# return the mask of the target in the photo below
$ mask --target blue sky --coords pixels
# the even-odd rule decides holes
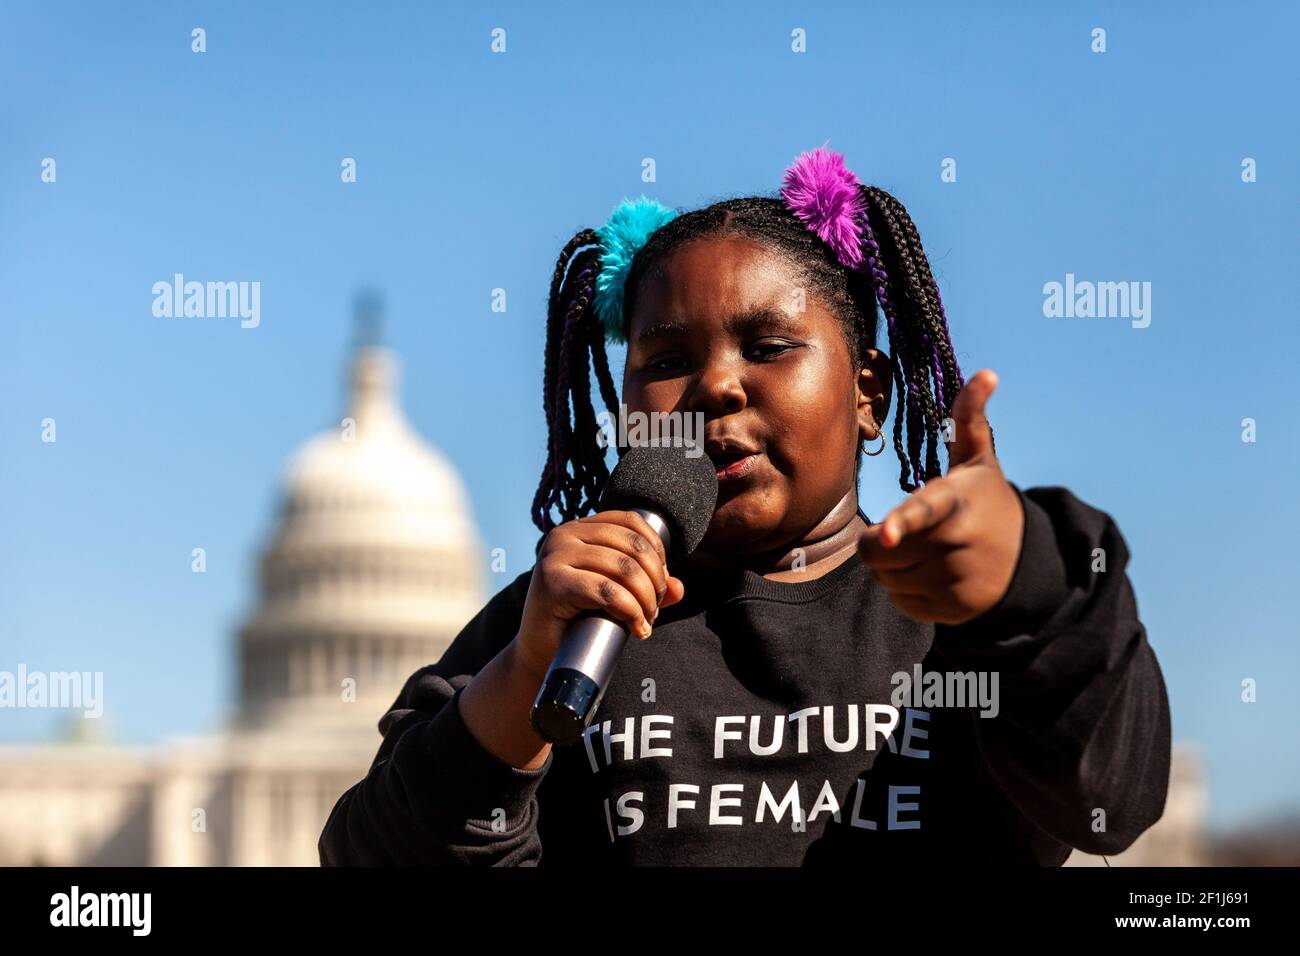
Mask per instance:
[[[988,408],[1005,473],[1023,487],[1060,484],[1115,517],[1133,554],[1128,573],[1171,692],[1176,738],[1199,741],[1211,783],[1211,822],[1227,827],[1300,806],[1297,532],[1297,311],[1288,289],[1298,263],[1295,8],[1288,4],[1009,5],[996,11],[965,4],[714,4],[577,5],[542,15],[533,5],[81,4],[7,5],[0,18],[0,310],[7,347],[0,354],[0,669],[104,670],[108,725],[119,740],[146,742],[214,727],[234,700],[233,629],[252,606],[254,560],[271,527],[278,483],[290,452],[338,418],[353,295],[374,284],[387,298],[386,339],[403,357],[405,407],[415,426],[462,470],[486,544],[513,555],[505,581],[532,563],[530,505],[545,450],[540,394],[545,293],[559,247],[579,229],[599,226],[620,197],[645,192],[679,208],[774,189],[797,153],[828,141],[860,176],[893,192],[910,208],[934,264],[963,369],[995,368],[1002,381]],[[261,282],[261,324],[155,318],[150,287],[174,275]],[[1042,286],[1070,273],[1083,280],[1151,282],[1151,323],[1044,317]],[[901,500],[892,452],[864,465],[862,503],[876,517]],[[56,713],[0,712],[0,740],[38,739],[55,731]],[[194,546],[207,549],[208,573],[189,572]],[[506,28],[507,53],[489,52],[492,28]],[[340,183],[342,158],[356,158],[358,182]],[[1258,702],[1241,703],[1241,679],[1258,681]],[[207,53],[190,52],[193,27],[207,29]],[[657,183],[640,181],[642,157],[656,159]],[[1092,28],[1107,30],[1107,52],[1090,52]],[[807,53],[790,52],[793,28],[807,30]],[[1256,159],[1258,182],[1241,182],[1242,158]],[[495,287],[507,289],[508,312],[489,310]],[[57,420],[58,442],[40,442],[45,417]],[[57,160],[57,183],[41,182],[43,158]],[[940,182],[940,163],[956,159],[957,182]],[[1257,420],[1258,441],[1240,440],[1245,417]]]

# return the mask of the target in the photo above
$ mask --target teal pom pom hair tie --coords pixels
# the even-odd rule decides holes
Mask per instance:
[[[676,217],[677,211],[643,195],[634,200],[625,198],[613,211],[605,225],[597,231],[601,238],[601,268],[595,284],[594,303],[597,315],[603,326],[607,340],[622,344],[626,343],[623,326],[624,285],[634,256],[653,232]]]

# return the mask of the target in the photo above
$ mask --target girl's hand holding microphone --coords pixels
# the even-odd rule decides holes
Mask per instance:
[[[668,573],[663,542],[643,517],[633,511],[606,511],[558,525],[547,534],[534,567],[518,634],[461,692],[460,705],[463,721],[480,744],[499,758],[521,769],[535,769],[543,765],[551,747],[530,726],[529,712],[570,622],[585,611],[600,611],[624,626],[632,638],[649,638],[659,607],[673,605],[684,598],[684,583]]]
[[[519,661],[540,679],[544,677],[569,622],[583,611],[601,610],[624,625],[632,638],[648,638],[659,608],[679,602],[685,594],[682,582],[668,574],[663,542],[639,514],[629,511],[606,511],[557,526],[546,536],[533,573],[516,644]]]

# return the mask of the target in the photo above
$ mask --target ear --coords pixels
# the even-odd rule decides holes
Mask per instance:
[[[889,408],[892,391],[893,367],[889,355],[881,350],[871,349],[866,354],[864,367],[858,371],[856,386],[860,436],[861,440],[873,440],[882,432]]]

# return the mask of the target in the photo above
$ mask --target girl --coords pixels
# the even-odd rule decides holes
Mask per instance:
[[[788,168],[780,197],[732,199],[680,215],[649,200],[625,201],[602,230],[580,232],[561,252],[550,288],[544,398],[551,440],[533,517],[543,534],[534,566],[491,599],[436,663],[414,673],[379,726],[384,739],[369,775],[340,797],[320,837],[322,864],[781,865],[972,860],[1059,866],[1073,849],[1118,853],[1162,815],[1168,779],[1170,722],[1165,687],[1126,577],[1127,546],[1112,520],[1059,487],[1022,490],[1002,475],[984,408],[998,381],[987,369],[964,381],[918,233],[902,204],[882,189],[861,185],[838,154],[818,148]],[[608,476],[590,392],[591,371],[609,410],[620,408],[605,354],[606,339],[628,346],[621,396],[627,411],[700,413],[720,488],[715,513],[699,549],[670,570],[657,536],[633,511],[591,513]],[[530,727],[529,710],[569,621],[590,609],[621,619],[633,636],[581,744],[555,750]],[[876,523],[859,510],[857,480],[865,443],[880,440],[896,395],[893,441],[906,500]],[[890,355],[877,346],[877,305],[886,322]],[[949,471],[941,475],[937,449],[943,436]]]

